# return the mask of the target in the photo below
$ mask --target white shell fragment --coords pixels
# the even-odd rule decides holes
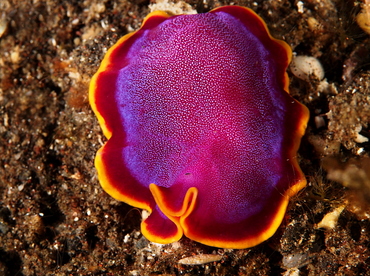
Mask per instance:
[[[322,221],[318,223],[316,228],[323,228],[327,230],[331,230],[335,228],[338,221],[338,219],[345,207],[345,205],[342,205],[338,207],[331,212],[327,214],[323,217]]]
[[[313,57],[307,56],[295,56],[297,57],[293,57],[293,59],[290,65],[290,69],[293,74],[297,77],[303,80],[308,81],[313,77],[321,81],[324,77],[324,70],[319,60]]]
[[[222,258],[222,256],[214,254],[200,254],[193,256],[184,258],[178,261],[179,264],[188,265],[200,265],[213,262],[220,261]]]
[[[360,143],[364,143],[369,141],[370,140],[366,137],[360,134],[361,130],[362,130],[362,126],[360,125],[361,126],[357,126],[355,129],[357,133],[356,132],[355,142]]]
[[[304,11],[304,3],[302,1],[298,1],[297,4],[298,13],[302,14]]]

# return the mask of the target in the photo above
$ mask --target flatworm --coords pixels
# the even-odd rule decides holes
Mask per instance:
[[[289,81],[286,70],[291,58],[291,48],[284,42],[273,38],[262,19],[250,9],[236,6],[225,6],[204,14],[170,16],[163,12],[153,12],[146,17],[140,29],[121,38],[107,53],[97,73],[93,76],[90,86],[89,100],[108,141],[97,153],[95,163],[101,185],[106,192],[116,199],[149,211],[150,215],[141,224],[142,234],[152,241],[159,243],[170,243],[178,240],[184,235],[193,240],[212,246],[228,248],[245,248],[257,245],[273,235],[283,219],[289,199],[307,184],[297,161],[297,152],[308,121],[308,109],[290,96],[288,91]]]

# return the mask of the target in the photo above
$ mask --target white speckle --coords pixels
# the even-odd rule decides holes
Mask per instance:
[[[150,213],[148,211],[144,210],[142,212],[142,220],[144,220],[149,217]]]
[[[109,26],[105,20],[101,20],[101,24],[102,28],[106,30]]]
[[[356,153],[358,155],[359,155],[365,152],[365,149],[363,148],[359,148]]]
[[[304,12],[304,3],[302,1],[298,1],[297,4],[298,13],[302,13],[301,14]]]
[[[129,234],[126,234],[123,241],[125,243],[129,242],[131,239]]]
[[[17,45],[18,46],[14,47],[14,51],[11,53],[10,58],[13,63],[16,64],[20,61],[20,47]]]
[[[126,28],[128,32],[132,32],[136,30],[130,25],[126,25],[128,26]]]
[[[294,269],[290,269],[288,270],[283,274],[281,275],[286,276],[299,276],[299,271],[300,273],[299,269],[295,268]]]
[[[324,118],[321,116],[315,116],[315,119],[314,117],[316,128],[318,129],[325,126],[326,125],[325,122]]]
[[[175,242],[171,243],[172,249],[176,250],[177,249],[181,248],[181,243],[177,241],[178,242]]]
[[[79,23],[79,19],[77,18],[73,20],[72,20],[71,24],[72,22],[72,25],[77,25]]]
[[[81,75],[77,72],[70,72],[68,73],[70,78],[77,80],[80,80],[81,79]]]
[[[56,46],[56,42],[55,38],[52,38],[49,40],[51,44],[55,47]]]
[[[99,13],[103,13],[106,9],[105,4],[103,3],[99,3],[94,6],[96,7],[94,7],[96,12]]]
[[[21,157],[22,156],[22,152],[20,152],[14,155],[14,159],[18,161]]]
[[[307,20],[307,23],[310,30],[311,31],[315,32],[322,31],[323,27],[317,19],[313,17],[309,17]]]

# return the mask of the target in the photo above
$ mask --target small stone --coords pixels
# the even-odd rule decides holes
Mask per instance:
[[[325,215],[321,222],[318,223],[316,227],[319,228],[323,228],[327,230],[331,230],[335,228],[338,221],[338,219],[345,207],[345,205],[342,205],[338,207],[331,212]]]
[[[295,57],[294,57],[291,63],[290,68],[293,74],[297,77],[303,80],[308,81],[309,81],[311,76],[321,81],[324,77],[324,70],[319,60],[313,57],[307,56],[297,56]]]
[[[222,256],[214,254],[200,254],[193,256],[184,258],[178,261],[179,264],[188,265],[200,265],[208,263],[220,261],[222,258]]]

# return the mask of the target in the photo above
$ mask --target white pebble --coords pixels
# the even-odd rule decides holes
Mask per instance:
[[[313,57],[307,56],[298,56],[294,57],[290,65],[291,72],[297,77],[303,80],[308,81],[309,81],[311,76],[321,81],[324,77],[324,70],[319,60]]]

